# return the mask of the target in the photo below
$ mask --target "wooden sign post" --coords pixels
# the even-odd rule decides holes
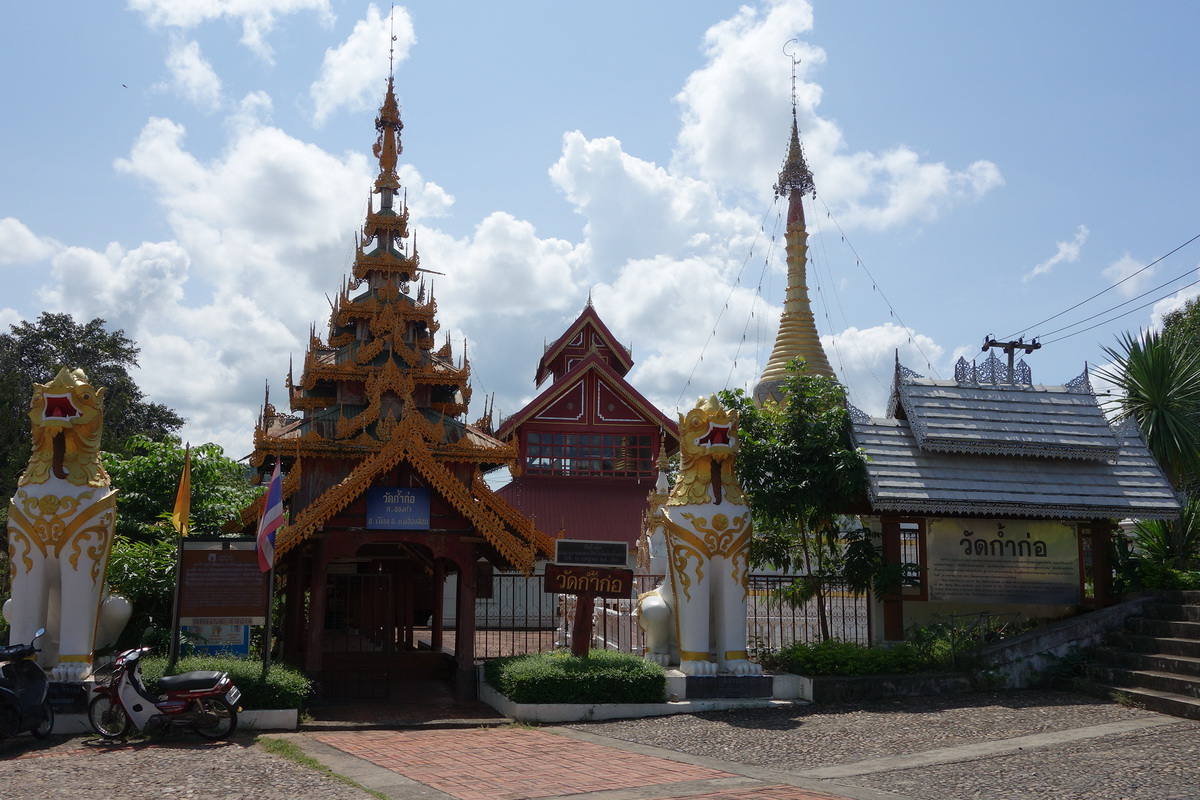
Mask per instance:
[[[633,572],[629,569],[555,564],[547,564],[545,571],[544,591],[550,593],[574,594],[577,598],[576,615],[572,638],[571,651],[574,656],[587,657],[592,634],[594,601],[596,597],[616,599],[627,599],[631,597]]]

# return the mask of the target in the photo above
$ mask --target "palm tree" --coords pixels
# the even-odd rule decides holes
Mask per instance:
[[[1103,347],[1104,351],[1113,361],[1112,367],[1098,372],[1101,377],[1113,383],[1122,393],[1114,402],[1118,419],[1134,418],[1148,446],[1178,491],[1184,490],[1200,476],[1200,351],[1184,338],[1148,331],[1136,336],[1126,332],[1119,338],[1119,348]]]
[[[1140,521],[1134,531],[1134,541],[1142,555],[1157,563],[1168,564],[1179,570],[1187,570],[1200,552],[1200,501],[1184,497],[1200,485],[1200,349],[1193,340],[1185,336],[1149,331],[1135,337],[1127,332],[1119,338],[1119,349],[1103,348],[1114,364],[1108,369],[1100,371],[1101,377],[1112,382],[1122,392],[1115,402],[1118,419],[1132,418],[1136,421],[1148,446],[1181,496],[1183,510],[1179,519],[1171,521]]]

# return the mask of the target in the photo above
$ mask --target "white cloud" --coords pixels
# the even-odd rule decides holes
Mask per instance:
[[[55,283],[40,292],[40,297],[47,305],[71,312],[81,318],[103,317],[114,327],[131,331],[140,329],[143,318],[157,310],[177,303],[182,296],[182,286],[187,278],[189,259],[187,253],[176,242],[146,243],[128,253],[114,242],[102,253],[78,247],[68,248],[54,258],[51,266]]]
[[[1161,300],[1154,304],[1151,313],[1151,327],[1155,329],[1162,329],[1164,318],[1171,312],[1182,310],[1188,301],[1200,298],[1200,287],[1190,286],[1180,290],[1170,297]]]
[[[1103,276],[1119,289],[1121,295],[1128,298],[1140,294],[1147,286],[1150,280],[1155,274],[1155,269],[1147,266],[1126,253],[1119,259],[1111,264],[1103,270]]]
[[[190,29],[209,21],[225,19],[242,25],[242,43],[262,58],[270,60],[272,51],[264,38],[270,33],[279,17],[306,11],[314,11],[324,23],[331,23],[334,17],[328,0],[129,0],[128,7],[143,14],[149,25]]]
[[[1033,277],[1050,272],[1058,263],[1072,263],[1078,260],[1083,245],[1086,241],[1090,233],[1089,229],[1083,225],[1079,225],[1074,238],[1070,241],[1056,241],[1056,254],[1039,264],[1023,277],[1023,282],[1029,282]]]
[[[37,236],[25,225],[13,217],[0,218],[0,266],[11,264],[30,264],[47,259],[60,249],[61,245],[52,239]]]
[[[743,238],[756,228],[752,219],[742,211],[722,207],[713,184],[673,173],[623,152],[620,142],[612,137],[588,140],[577,131],[564,134],[562,155],[549,171],[553,182],[586,220],[584,233],[592,248],[596,268],[618,270],[628,259],[642,259],[665,253],[679,259],[698,252],[737,249],[744,253],[749,241]]]
[[[203,55],[198,42],[177,39],[173,43],[167,58],[166,64],[171,76],[168,87],[179,93],[204,110],[216,110],[221,104],[221,82],[211,64]]]
[[[897,354],[902,365],[928,377],[936,377],[935,371],[945,351],[943,347],[927,336],[889,322],[882,325],[862,329],[851,327],[833,336],[822,336],[822,344],[841,382],[848,387],[851,401],[864,412],[879,417],[884,413],[893,381]]]
[[[707,65],[691,74],[678,96],[683,118],[672,166],[676,172],[687,171],[730,188],[762,198],[770,193],[786,150],[790,125],[791,72],[780,67],[784,57],[779,45],[812,30],[812,8],[808,2],[772,0],[761,10],[743,5],[734,17],[711,27],[705,37]],[[820,196],[836,213],[842,226],[881,230],[914,221],[933,221],[943,209],[978,199],[1004,182],[997,165],[981,159],[956,172],[943,163],[923,163],[914,149],[900,145],[882,153],[848,153],[843,133],[835,124],[816,115],[822,93],[821,86],[806,80],[811,69],[825,62],[825,51],[805,43],[791,42],[787,51],[798,58],[796,95],[797,111],[805,151]]]
[[[383,18],[375,4],[369,4],[366,18],[357,22],[352,32],[341,45],[326,50],[318,79],[310,86],[310,95],[314,104],[314,123],[320,127],[332,113],[342,108],[353,112],[374,107],[379,101],[381,90],[388,76],[382,55],[392,46],[391,37],[395,36],[395,59],[397,63],[404,61],[416,39],[411,17],[404,8],[394,9],[392,18]]]

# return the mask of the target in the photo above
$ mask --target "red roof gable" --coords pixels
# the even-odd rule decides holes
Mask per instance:
[[[565,333],[546,349],[539,363],[535,377],[535,386],[540,386],[549,375],[553,374],[560,378],[571,370],[571,359],[582,359],[587,353],[598,352],[622,377],[632,369],[633,363],[630,351],[621,344],[599,317],[593,306],[589,303]]]
[[[572,367],[568,373],[548,387],[522,409],[502,422],[495,434],[497,438],[508,439],[524,424],[536,419],[584,425],[630,424],[649,423],[664,431],[664,447],[669,453],[677,449],[678,435],[677,423],[658,409],[625,381],[623,375],[615,370],[597,352],[591,352]]]

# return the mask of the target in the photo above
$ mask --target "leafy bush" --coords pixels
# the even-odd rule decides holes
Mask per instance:
[[[943,665],[934,661],[920,647],[908,642],[892,647],[869,647],[855,643],[828,640],[814,643],[795,643],[765,657],[764,664],[767,668],[807,675],[861,676],[866,675],[911,673],[941,669]]]
[[[604,650],[592,650],[586,658],[575,657],[566,651],[515,656],[490,660],[485,663],[485,676],[489,684],[508,699],[518,703],[658,703],[666,700],[665,673],[661,667],[634,655]]]
[[[233,681],[242,692],[241,706],[250,709],[282,709],[301,708],[311,692],[312,682],[300,671],[285,664],[273,663],[264,681],[261,662],[229,656],[190,656],[179,659],[171,675],[200,670],[215,670],[229,673]],[[166,656],[147,656],[142,659],[143,675],[147,688],[152,694],[157,692],[157,681],[164,673],[167,663]]]

